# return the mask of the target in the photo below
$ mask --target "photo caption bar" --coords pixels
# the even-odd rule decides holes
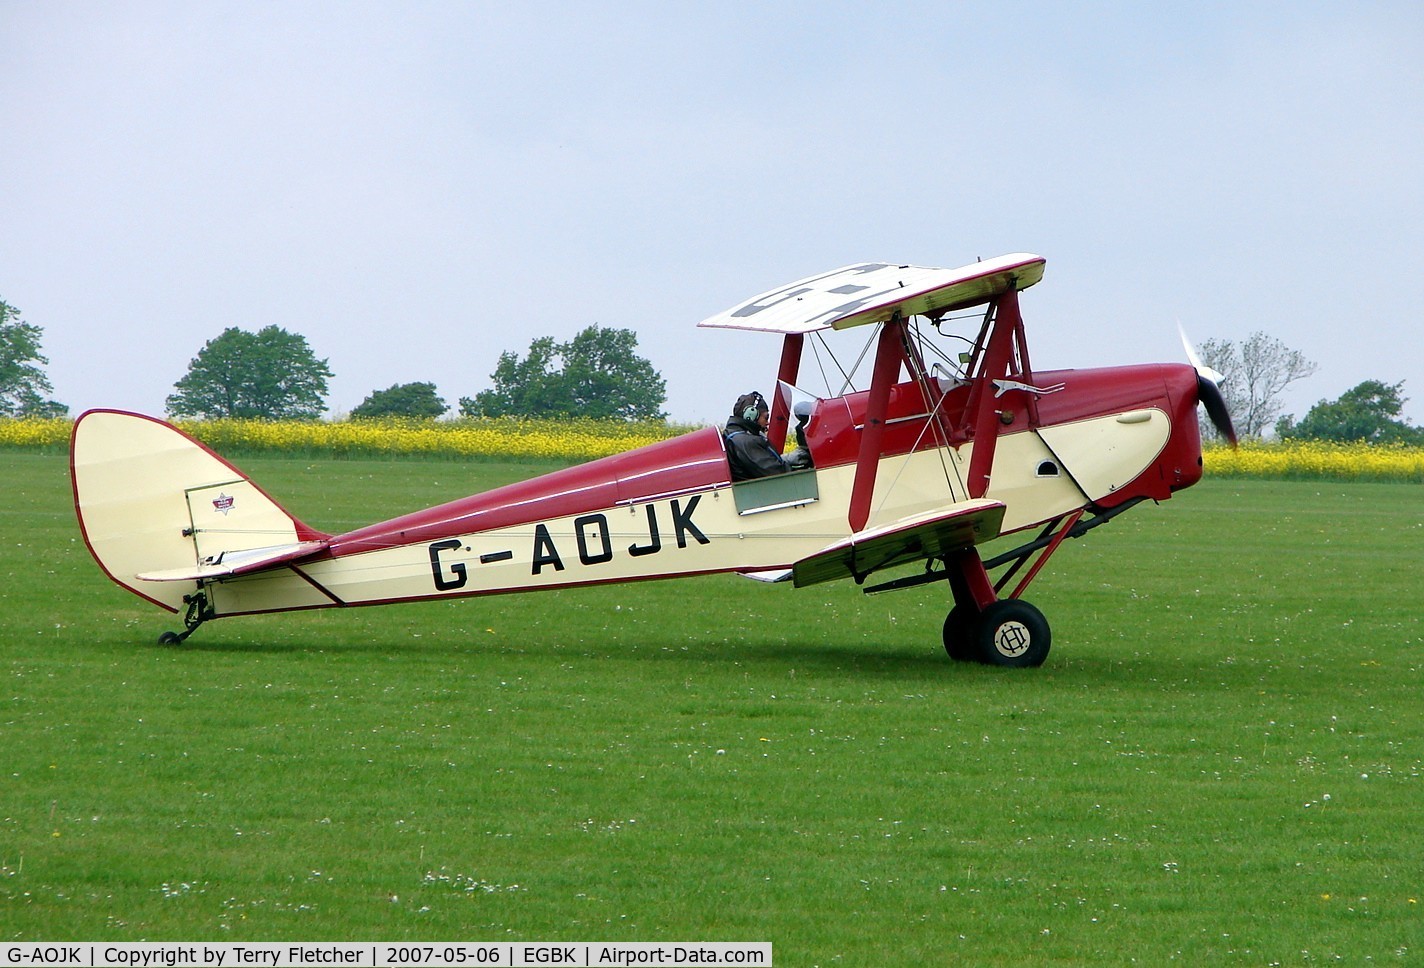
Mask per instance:
[[[773,966],[771,942],[672,942],[572,943],[522,942],[460,943],[362,943],[350,942],[278,943],[135,942],[91,943],[28,943],[0,944],[0,967],[39,968],[179,968],[186,965],[213,968],[307,968],[314,966],[355,966],[359,968],[402,968],[409,966],[508,966],[576,966],[712,965]]]

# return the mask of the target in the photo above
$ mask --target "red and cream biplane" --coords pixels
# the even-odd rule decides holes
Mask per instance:
[[[1221,433],[1235,438],[1212,372],[1198,365],[1162,364],[1052,371],[1031,368],[1018,294],[1042,279],[1044,259],[1019,253],[953,269],[870,263],[844,267],[763,294],[699,325],[780,334],[782,347],[767,436],[779,451],[789,435],[793,401],[811,404],[803,431],[813,468],[733,483],[723,433],[713,427],[334,536],[299,522],[234,466],[172,426],[146,416],[110,410],[87,411],[76,423],[70,452],[74,496],[84,540],[106,575],[128,590],[184,618],[184,629],[160,640],[179,643],[205,621],[235,615],[410,601],[727,572],[802,586],[848,577],[859,583],[886,569],[923,561],[923,570],[869,586],[870,592],[944,581],[953,599],[942,636],[951,657],[1009,666],[1039,666],[1051,647],[1049,624],[1021,595],[1058,546],[1145,500],[1161,501],[1199,480],[1202,468],[1197,406],[1202,402]],[[803,354],[825,364],[826,332],[857,328],[870,334],[861,355],[873,354],[868,388],[815,395],[801,390]],[[1023,543],[985,561],[979,547],[993,538],[1023,533]],[[953,336],[952,324],[968,320],[967,335]]]

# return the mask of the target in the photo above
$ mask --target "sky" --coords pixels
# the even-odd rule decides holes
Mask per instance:
[[[666,379],[668,415],[692,423],[722,420],[739,394],[774,383],[780,344],[775,336],[696,328],[697,322],[759,293],[821,271],[866,260],[952,267],[1015,251],[1044,255],[1048,271],[1021,303],[1036,369],[1184,360],[1178,323],[1198,342],[1266,332],[1318,364],[1317,373],[1289,388],[1285,409],[1297,416],[1368,378],[1405,383],[1408,419],[1424,424],[1424,176],[1424,5],[1401,2],[1004,2],[701,4],[658,2],[72,2],[0,0],[0,297],[41,329],[55,397],[75,412],[104,406],[157,414],[203,344],[230,326],[299,332],[333,371],[328,406],[340,414],[393,383],[432,381],[449,404],[487,387],[501,351],[523,352],[540,335],[564,340],[590,325],[634,329],[642,353]]]

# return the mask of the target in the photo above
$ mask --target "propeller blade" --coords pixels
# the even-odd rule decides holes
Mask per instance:
[[[1198,400],[1205,408],[1214,428],[1235,448],[1239,442],[1220,385],[1224,378],[1222,373],[1204,364],[1179,321],[1178,328],[1181,341],[1190,364],[1198,374]]]
[[[1220,372],[1204,364],[1181,324],[1178,320],[1179,335],[1189,362],[1197,372],[1219,386],[1224,377]]]
[[[1199,401],[1203,404],[1214,427],[1229,443],[1233,449],[1238,445],[1238,438],[1223,396],[1217,383],[1198,370],[1198,387]]]

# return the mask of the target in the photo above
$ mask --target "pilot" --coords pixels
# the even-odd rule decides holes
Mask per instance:
[[[760,392],[753,391],[738,397],[724,432],[732,480],[739,481],[783,473],[791,469],[764,436],[769,422],[769,407]]]

